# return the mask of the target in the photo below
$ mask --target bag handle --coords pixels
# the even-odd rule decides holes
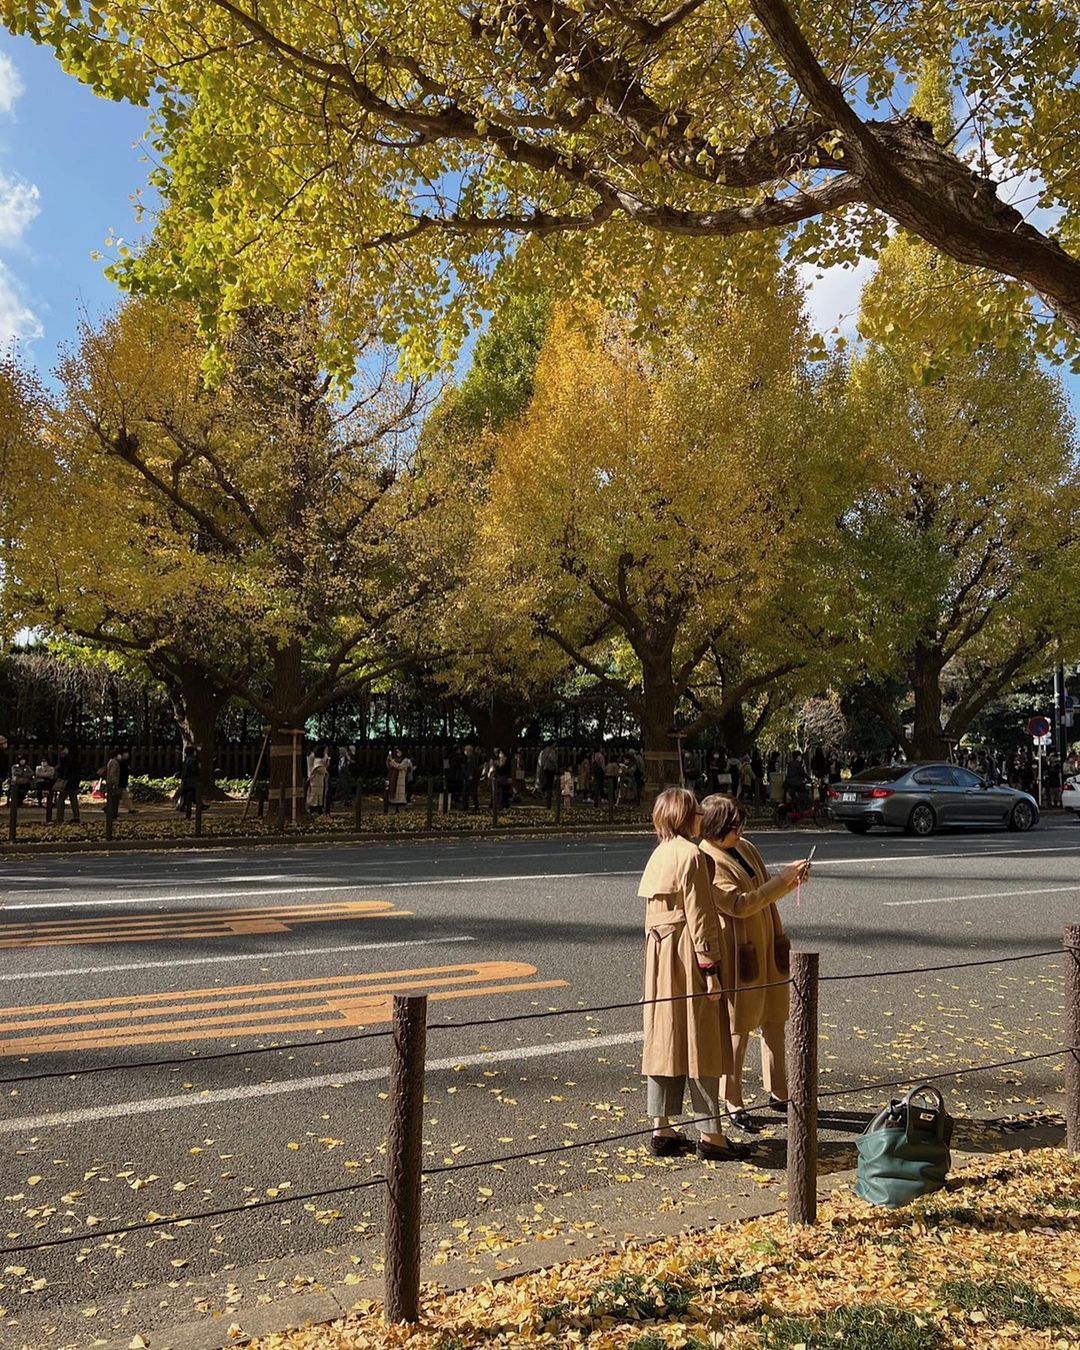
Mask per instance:
[[[912,1113],[920,1110],[916,1103],[917,1098],[929,1099],[934,1116],[934,1131],[939,1142],[944,1142],[948,1117],[943,1096],[937,1088],[927,1082],[913,1086],[896,1105],[905,1114],[908,1132],[913,1129]],[[925,1125],[921,1127],[925,1132]]]

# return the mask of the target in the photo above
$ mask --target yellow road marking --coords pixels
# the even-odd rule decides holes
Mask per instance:
[[[367,900],[282,906],[180,911],[176,913],[151,913],[0,925],[0,950],[31,947],[171,940],[290,932],[297,925],[330,921],[409,916],[413,911],[398,910],[388,901]]]
[[[536,966],[509,961],[471,964],[176,991],[0,1009],[0,1057],[6,1057],[138,1045],[336,1029],[374,1025],[390,1021],[394,993],[426,993],[433,1002],[566,987],[566,980],[532,981]]]

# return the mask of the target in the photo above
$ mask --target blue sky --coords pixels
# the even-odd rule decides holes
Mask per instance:
[[[54,365],[57,345],[72,338],[81,312],[98,315],[115,303],[116,291],[103,277],[103,264],[90,258],[112,230],[129,238],[136,230],[131,194],[144,183],[148,169],[138,144],[145,126],[146,111],[100,99],[62,71],[51,51],[0,32],[0,347],[14,338],[45,374]]]
[[[141,141],[146,123],[146,110],[99,99],[62,70],[51,51],[0,31],[0,350],[14,340],[45,376],[54,368],[58,346],[72,340],[82,313],[96,317],[115,304],[117,293],[103,276],[103,263],[92,258],[110,234],[135,240],[150,227],[135,224],[132,195],[145,184],[149,167]],[[836,326],[853,333],[859,291],[874,266],[865,261],[853,270],[831,269],[810,289],[809,305],[817,326],[826,334]],[[1064,376],[1079,421],[1080,377]],[[806,268],[809,283],[817,269]]]

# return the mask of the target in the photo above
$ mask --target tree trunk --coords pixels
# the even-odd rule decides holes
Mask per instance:
[[[269,778],[271,799],[275,809],[280,799],[280,791],[284,787],[286,801],[295,803],[288,811],[288,819],[298,820],[307,816],[304,792],[306,766],[302,761],[303,752],[302,737],[291,733],[299,729],[296,712],[303,696],[301,643],[294,640],[275,650],[273,664],[273,712],[271,733]],[[294,752],[297,759],[294,772]]]
[[[645,784],[646,800],[651,801],[662,788],[680,785],[682,778],[678,744],[673,733],[675,721],[677,697],[669,662],[642,663],[643,681],[643,704],[641,720],[645,765]]]
[[[719,735],[720,742],[728,753],[740,757],[752,749],[754,734],[747,728],[744,707],[741,702],[730,707],[716,720],[715,725]]]
[[[477,737],[483,748],[489,752],[497,748],[509,754],[517,742],[523,721],[522,709],[519,704],[494,694],[486,701],[468,704],[468,709],[477,733]]]
[[[222,800],[226,794],[215,785],[214,772],[216,723],[221,708],[229,696],[213,682],[202,667],[194,663],[179,662],[174,669],[160,677],[168,692],[184,745],[199,746],[200,774],[199,792],[202,800]]]
[[[943,731],[941,718],[943,699],[941,687],[941,676],[944,664],[940,649],[921,642],[916,643],[909,666],[909,677],[914,696],[914,726],[910,746],[911,758],[918,760],[933,760],[947,757],[949,746]]]

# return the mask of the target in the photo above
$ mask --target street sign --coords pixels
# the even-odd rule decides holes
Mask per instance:
[[[1027,725],[1028,734],[1034,738],[1048,737],[1051,732],[1051,725],[1048,719],[1042,716],[1035,716],[1030,719]]]
[[[1051,745],[1052,737],[1048,734],[1046,735],[1033,737],[1034,744],[1039,747],[1047,747]]]

